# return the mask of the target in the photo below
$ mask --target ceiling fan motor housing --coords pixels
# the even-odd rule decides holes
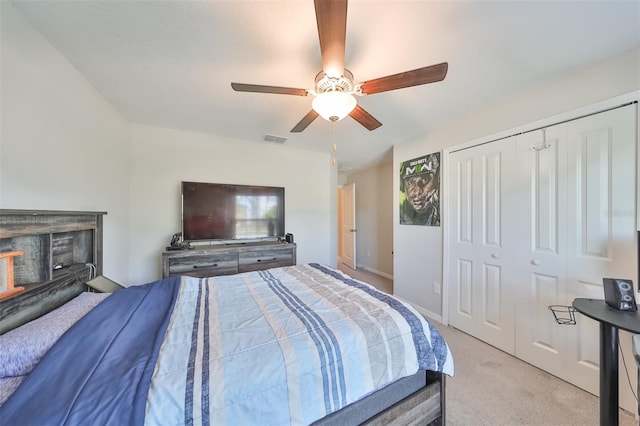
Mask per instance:
[[[315,88],[316,94],[324,93],[332,91],[338,91],[347,93],[351,93],[354,91],[353,74],[348,70],[344,68],[344,75],[340,77],[331,77],[327,75],[322,71],[318,73],[315,79]]]

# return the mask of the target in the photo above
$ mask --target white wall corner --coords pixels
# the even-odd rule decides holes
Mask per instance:
[[[410,305],[415,309],[422,315],[429,320],[437,322],[440,324],[447,325],[443,323],[442,316],[431,311],[419,305],[413,303],[401,297],[393,295],[398,299]]]

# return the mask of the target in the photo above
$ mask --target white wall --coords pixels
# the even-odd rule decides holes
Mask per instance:
[[[285,186],[285,210],[286,232],[294,233],[298,263],[318,262],[336,266],[335,244],[336,226],[335,188],[337,176],[327,153],[316,153],[279,145],[224,139],[212,136],[138,125],[131,125],[130,184],[130,234],[128,242],[132,255],[129,262],[132,284],[141,284],[161,277],[161,253],[169,242],[171,235],[180,231],[180,181],[191,181],[278,186]]]
[[[58,210],[81,210],[106,211],[104,226],[104,274],[126,285],[139,284],[157,279],[161,276],[160,257],[172,234],[180,230],[180,180],[261,184],[286,187],[286,231],[293,233],[298,244],[298,262],[320,262],[336,266],[336,203],[337,171],[330,164],[329,154],[298,150],[290,147],[238,141],[163,129],[132,125],[45,39],[7,2],[0,2],[1,27],[0,44],[0,208]]]
[[[0,2],[0,85],[1,89],[0,118],[0,207],[20,209],[77,210],[108,211],[104,219],[104,273],[117,281],[126,282],[128,275],[127,265],[129,251],[125,242],[128,234],[128,189],[129,177],[128,154],[128,125],[124,118],[95,90],[55,48],[36,31],[9,2]]]
[[[393,161],[394,197],[394,294],[409,301],[428,315],[438,319],[442,314],[442,297],[433,293],[433,282],[442,283],[442,258],[443,236],[442,227],[426,227],[399,225],[399,191],[399,177],[397,172],[402,161],[471,141],[491,140],[500,133],[508,133],[508,130],[609,99],[640,90],[640,48],[635,48],[622,54],[540,87],[533,88],[468,115],[413,140],[394,146]],[[444,191],[441,195],[441,208],[447,195]],[[444,179],[446,171],[441,172]]]
[[[346,176],[345,183],[355,183],[356,189],[355,203],[356,217],[356,264],[358,268],[362,268],[389,278],[393,278],[393,210],[392,206],[393,194],[393,163],[389,161],[360,171],[351,173]]]

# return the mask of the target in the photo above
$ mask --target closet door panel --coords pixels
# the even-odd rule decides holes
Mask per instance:
[[[464,243],[473,244],[473,188],[472,184],[473,174],[473,159],[464,155],[455,165],[457,187],[456,208],[455,216],[457,217],[457,243]]]
[[[504,154],[500,151],[489,152],[481,157],[482,165],[482,192],[481,196],[482,216],[480,224],[482,229],[482,240],[485,247],[503,248],[501,232],[502,228],[503,195],[502,190],[503,180],[502,176],[503,168],[503,160]]]
[[[476,276],[481,277],[480,296],[477,301],[479,315],[482,320],[480,334],[481,338],[489,343],[510,353],[514,353],[515,283],[510,278],[508,269],[509,253],[503,235],[503,228],[510,225],[504,221],[504,214],[509,211],[508,200],[510,167],[515,159],[515,138],[506,141],[485,145],[477,148],[476,160],[480,163],[479,174],[474,180],[478,185],[475,192],[477,203],[476,228],[480,231],[479,258],[477,264]]]
[[[450,247],[451,251],[448,289],[449,299],[449,323],[455,327],[474,336],[478,333],[480,320],[477,316],[478,312],[477,305],[474,301],[480,293],[476,286],[474,270],[476,261],[475,248],[476,241],[474,237],[474,188],[473,184],[475,163],[472,153],[466,150],[452,154],[449,160],[449,177],[452,193],[449,198],[450,232]]]
[[[484,296],[482,300],[481,312],[483,313],[483,321],[486,326],[501,330],[503,320],[501,311],[503,287],[501,266],[496,265],[484,264],[483,266],[482,284],[483,284],[482,292]]]
[[[547,301],[564,297],[564,291],[560,277],[534,273],[531,277],[529,292],[535,295],[533,303],[534,309],[533,316],[530,320],[531,336],[532,334],[531,342],[539,350],[547,352],[553,356],[556,356],[564,352],[565,346],[564,334],[559,332],[558,327],[549,323],[549,311]]]
[[[546,140],[541,144],[550,144],[543,148],[535,149],[531,147],[532,160],[530,176],[531,182],[526,186],[530,187],[532,199],[531,214],[534,220],[531,224],[532,231],[533,249],[535,253],[555,255],[560,254],[559,239],[559,220],[560,202],[558,192],[562,183],[559,177],[560,162],[564,162],[564,155],[560,155],[560,138],[554,138],[550,135],[551,141]],[[563,133],[561,128],[555,132]]]
[[[466,259],[458,259],[455,278],[455,291],[456,295],[455,300],[456,307],[455,312],[460,316],[465,317],[472,321],[475,310],[473,308],[473,261]]]
[[[548,306],[553,305],[566,306],[566,215],[567,211],[566,188],[566,125],[558,125],[546,129],[519,135],[517,143],[517,158],[518,170],[515,178],[519,189],[514,214],[520,218],[517,232],[520,237],[514,250],[518,252],[518,280],[521,284],[521,289],[518,293],[516,324],[516,356],[553,374],[561,376],[565,373],[566,357],[566,326],[558,325]]]
[[[474,275],[475,256],[474,251],[474,212],[473,185],[474,163],[473,156],[467,151],[461,151],[450,156],[449,165],[449,176],[452,193],[450,197],[451,212],[450,245],[453,255],[450,261],[451,269],[449,273],[449,281],[448,285],[449,299],[450,324],[472,335],[476,335],[479,328],[474,301],[478,293],[475,288]]]
[[[599,395],[599,323],[576,312],[576,326],[572,327],[568,332],[567,356],[568,360],[567,371],[567,380],[576,385],[596,395]],[[572,281],[572,293],[577,293],[579,297],[599,299],[603,298],[601,282]]]
[[[569,203],[568,222],[568,301],[580,297],[604,299],[602,279],[606,277],[636,280],[636,249],[634,244],[636,179],[635,161],[636,157],[636,106],[632,105],[573,121],[568,124],[568,171],[569,177],[568,198],[574,202]],[[598,365],[599,329],[595,322],[580,316],[578,325],[568,333],[568,373],[575,378],[577,385],[597,394],[599,381],[598,370],[593,367]],[[635,405],[626,387],[620,386],[620,401],[622,406],[630,410]],[[622,376],[620,383],[626,383],[626,376]]]
[[[510,197],[504,196],[512,191],[508,178],[515,160],[515,139],[475,147],[454,153],[449,158],[449,181],[453,192],[449,198],[450,230],[449,246],[451,250],[449,277],[454,280],[449,285],[449,323],[509,353],[514,351],[515,283],[513,279],[513,258],[508,246],[508,236],[513,237],[513,232],[508,232],[510,223],[504,219]]]
[[[635,168],[635,107],[630,106],[588,117],[569,123],[569,172],[572,177],[568,191],[568,198],[576,201],[570,204],[569,219],[569,273],[588,282],[602,282],[602,277],[635,278],[635,248],[634,244],[636,177]]]
[[[575,195],[577,196],[576,217],[578,226],[575,231],[577,256],[607,260],[611,253],[612,238],[610,226],[611,219],[607,213],[611,211],[612,203],[610,188],[612,165],[611,151],[612,147],[611,128],[607,126],[590,131],[575,134],[574,148],[576,180]]]

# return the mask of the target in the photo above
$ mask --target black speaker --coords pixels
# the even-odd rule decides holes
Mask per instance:
[[[616,309],[624,311],[637,311],[637,306],[635,301],[633,284],[632,280],[605,278],[603,278],[603,282],[605,297],[605,302],[610,306]]]
[[[294,242],[294,238],[293,234],[289,233],[288,232],[285,236],[285,239],[287,243],[292,243]]]

